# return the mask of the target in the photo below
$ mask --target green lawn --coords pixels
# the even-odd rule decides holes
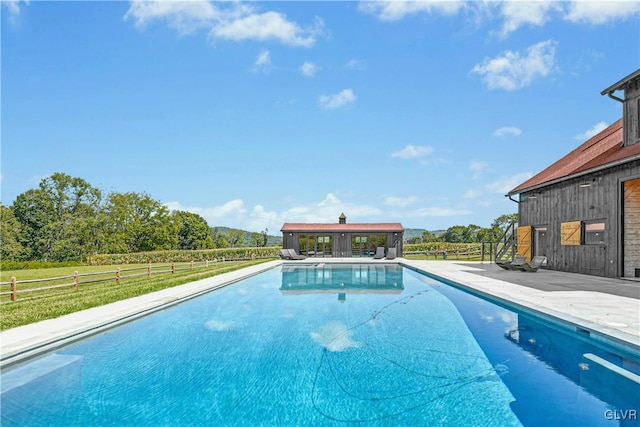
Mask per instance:
[[[59,317],[66,314],[145,294],[151,292],[179,285],[265,262],[271,259],[256,260],[219,263],[208,268],[178,271],[174,274],[153,274],[149,279],[145,274],[139,277],[122,279],[119,285],[113,280],[90,283],[83,283],[87,278],[82,278],[78,292],[71,286],[18,294],[16,301],[11,302],[8,295],[3,295],[0,300],[0,330],[7,329],[43,320]],[[116,270],[119,266],[79,266],[75,267],[10,271],[2,272],[1,281],[8,281],[13,275],[19,280],[28,280],[73,275],[75,270],[81,273],[91,273]],[[18,285],[18,289],[26,287],[41,287],[45,284],[41,283]],[[58,281],[46,283],[48,285],[58,283],[73,283],[73,279],[62,279]],[[121,266],[123,270],[136,267],[132,265]],[[2,285],[2,291],[9,291],[9,285]],[[148,267],[144,264],[137,267]]]

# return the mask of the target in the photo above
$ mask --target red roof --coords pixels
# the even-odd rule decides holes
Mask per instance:
[[[346,224],[334,223],[285,223],[280,230],[283,232],[335,232],[391,232],[403,232],[404,230],[402,224],[398,223],[350,223]]]
[[[593,170],[613,165],[626,159],[640,158],[640,144],[623,147],[623,133],[622,118],[599,133],[553,164],[520,185],[509,191],[509,195],[521,193],[531,189],[537,187]]]

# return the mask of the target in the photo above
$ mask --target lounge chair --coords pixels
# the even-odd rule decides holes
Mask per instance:
[[[512,262],[508,265],[508,269],[511,270],[523,270],[522,266],[527,263],[526,258],[525,256],[516,256]]]
[[[383,247],[377,247],[376,249],[376,253],[374,254],[373,259],[381,259],[385,257],[385,248]]]
[[[531,272],[535,272],[546,262],[547,258],[543,256],[535,256],[530,262],[526,263],[524,263],[521,267],[522,271]]]
[[[511,266],[515,263],[516,266],[520,266],[524,263],[526,262],[526,257],[522,256],[516,256],[513,260],[509,259],[508,260],[502,259],[496,259],[496,264],[500,267],[506,270],[512,270]]]
[[[302,255],[296,254],[298,253],[294,250],[296,249],[289,249],[287,250],[288,252],[291,260],[299,260],[306,259],[306,257]]]
[[[288,249],[281,249],[280,251],[280,255],[281,259],[289,260],[291,259],[291,255],[289,253]]]
[[[397,254],[396,253],[396,248],[390,248],[387,250],[386,259],[392,260],[390,259],[395,259]]]

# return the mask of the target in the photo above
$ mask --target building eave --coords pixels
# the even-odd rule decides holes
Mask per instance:
[[[507,193],[505,197],[513,196],[517,194],[525,193],[560,183],[566,181],[577,178],[611,168],[633,161],[640,160],[640,154],[631,156],[590,169],[582,171],[535,185]]]
[[[628,82],[640,77],[640,69],[639,69],[615,83],[601,92],[601,95],[610,95],[619,90],[623,89]]]

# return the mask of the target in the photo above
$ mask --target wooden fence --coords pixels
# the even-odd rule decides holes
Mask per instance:
[[[434,260],[444,259],[455,260],[469,260],[478,258],[482,261],[492,261],[495,257],[496,244],[493,242],[483,242],[478,246],[470,246],[466,248],[432,249],[434,250],[403,250],[403,256],[409,256],[414,255],[425,256],[428,258],[433,257]]]
[[[101,282],[112,282],[119,285],[123,279],[142,277],[150,278],[154,275],[163,274],[173,274],[180,271],[211,268],[225,262],[244,261],[257,258],[251,257],[239,259],[230,259],[224,258],[195,262],[191,262],[152,264],[143,267],[121,268],[106,271],[85,273],[80,274],[77,270],[71,275],[50,278],[19,280],[13,276],[9,282],[0,282],[0,296],[10,295],[9,301],[16,301],[18,293],[22,294],[34,292],[73,287],[74,290],[78,290],[79,286]]]

